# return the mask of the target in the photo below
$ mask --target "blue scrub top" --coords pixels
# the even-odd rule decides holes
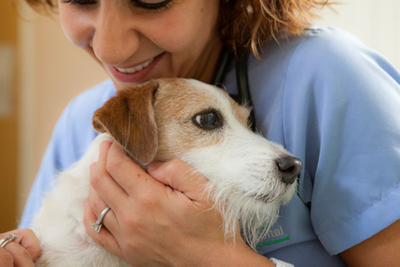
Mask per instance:
[[[274,257],[299,266],[345,266],[338,254],[374,235],[400,218],[400,187],[400,73],[384,57],[364,45],[354,36],[340,29],[312,27],[297,37],[278,37],[279,42],[272,40],[265,45],[261,61],[250,56],[248,69],[250,88],[255,111],[257,128],[270,140],[279,143],[302,161],[304,166],[300,175],[298,193],[289,204],[283,207],[278,220],[258,246],[258,252],[268,257]],[[33,217],[40,207],[44,193],[51,188],[57,172],[67,168],[81,157],[97,134],[92,128],[91,121],[94,111],[116,93],[112,82],[108,80],[76,97],[66,108],[56,126],[51,140],[45,153],[40,170],[33,186],[19,228],[29,227]],[[226,79],[226,90],[230,93],[236,93],[236,78],[233,66]]]

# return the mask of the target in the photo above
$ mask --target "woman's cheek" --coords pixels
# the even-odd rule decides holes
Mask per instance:
[[[93,23],[91,23],[90,16],[72,6],[66,6],[66,4],[59,4],[60,23],[65,36],[71,43],[81,48],[88,46],[94,33]]]

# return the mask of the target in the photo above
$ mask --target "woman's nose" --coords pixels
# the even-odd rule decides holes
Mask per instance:
[[[111,4],[111,1],[102,1],[102,6],[96,20],[95,30],[91,41],[91,45],[97,58],[103,63],[114,66],[118,65],[127,60],[130,56],[136,52],[139,47],[139,36],[134,27],[134,19],[128,8],[121,5]]]

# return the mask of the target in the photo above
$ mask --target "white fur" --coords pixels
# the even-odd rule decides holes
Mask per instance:
[[[231,105],[225,93],[210,86],[194,81],[190,81],[191,86],[208,91],[224,117],[224,123],[223,132],[217,135],[219,139],[213,146],[199,147],[182,152],[180,158],[192,166],[211,181],[207,189],[224,218],[224,229],[227,237],[232,237],[237,231],[237,222],[239,222],[243,235],[247,243],[254,249],[257,242],[266,235],[268,228],[263,226],[271,226],[278,216],[279,206],[288,202],[295,191],[296,183],[287,185],[281,181],[281,175],[276,165],[276,159],[290,154],[280,146],[265,139],[261,136],[252,132],[232,114],[234,109],[239,107]],[[95,244],[87,234],[83,224],[84,200],[88,197],[89,185],[89,167],[91,163],[97,161],[99,152],[99,144],[105,140],[114,140],[107,134],[100,134],[93,142],[84,157],[68,170],[60,173],[54,190],[45,198],[42,209],[35,218],[32,228],[40,240],[43,252],[42,261],[38,260],[38,265],[63,266],[126,266],[124,262]],[[173,139],[178,133],[171,129],[170,135]],[[262,196],[269,201],[261,201],[256,198]],[[179,101],[188,101],[181,98]],[[210,139],[216,136],[209,135]]]
[[[99,146],[102,141],[114,141],[108,134],[100,134],[92,143],[87,152],[73,167],[59,174],[56,185],[52,191],[46,197],[43,202],[41,210],[35,217],[32,228],[40,241],[42,252],[42,257],[37,261],[36,266],[130,266],[112,254],[97,245],[93,241],[87,234],[83,224],[84,200],[88,197],[89,187],[89,167],[91,163],[97,161],[99,153]]]

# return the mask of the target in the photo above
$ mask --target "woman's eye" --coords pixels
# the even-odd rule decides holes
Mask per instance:
[[[195,115],[192,120],[195,125],[203,129],[210,130],[214,129],[219,128],[222,126],[222,121],[221,121],[219,113],[215,110],[205,112]]]
[[[160,11],[160,10],[169,8],[172,2],[172,0],[161,0],[163,1],[157,0],[131,0],[132,5],[139,8],[149,11]],[[97,0],[62,0],[62,3],[74,4],[79,5],[86,5],[95,4],[99,1]]]
[[[62,0],[62,3],[72,4],[79,5],[87,5],[96,4],[97,2],[97,0]]]
[[[171,6],[172,0],[162,0],[164,1],[156,0],[131,0],[131,2],[133,5],[133,6],[149,11],[160,11],[164,9],[168,9]]]

